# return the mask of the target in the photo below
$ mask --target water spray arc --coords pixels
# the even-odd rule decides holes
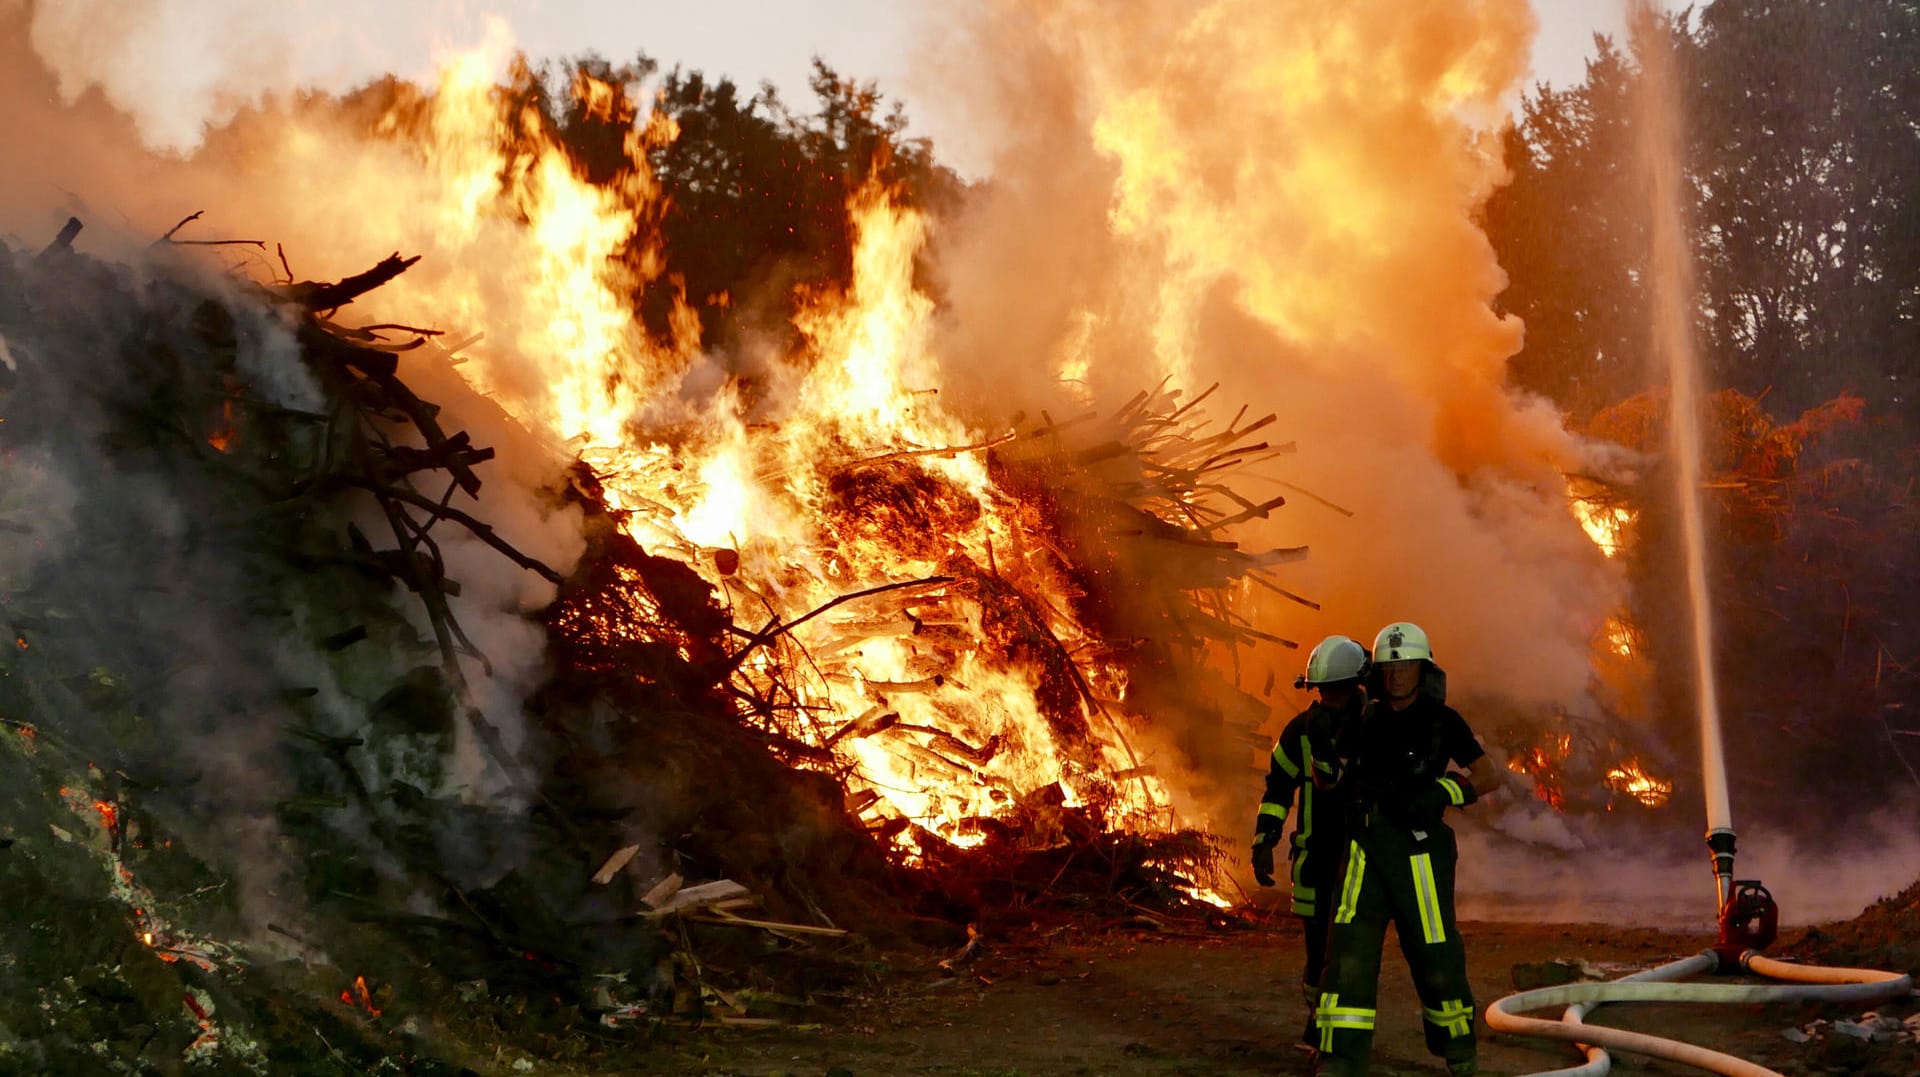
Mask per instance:
[[[1515,993],[1490,1004],[1485,1015],[1489,1028],[1569,1041],[1586,1053],[1583,1065],[1538,1073],[1531,1077],[1605,1077],[1612,1067],[1608,1048],[1626,1050],[1734,1077],[1782,1077],[1778,1072],[1724,1053],[1665,1038],[1582,1023],[1587,1013],[1608,1002],[1711,1002],[1744,1004],[1799,1001],[1863,1003],[1904,996],[1913,990],[1912,976],[1876,970],[1806,966],[1766,957],[1761,953],[1776,936],[1778,909],[1759,881],[1734,879],[1736,837],[1732,823],[1712,651],[1713,627],[1707,582],[1702,498],[1701,391],[1691,312],[1693,270],[1681,200],[1685,181],[1669,28],[1647,0],[1626,0],[1627,20],[1642,64],[1638,138],[1651,193],[1650,219],[1653,346],[1665,363],[1669,385],[1669,443],[1681,516],[1689,600],[1708,845],[1715,884],[1719,942],[1707,951],[1608,983],[1576,984]],[[1784,984],[1707,984],[1677,982],[1712,973],[1761,975]],[[1523,1012],[1557,1005],[1567,1007],[1558,1021],[1521,1016]]]

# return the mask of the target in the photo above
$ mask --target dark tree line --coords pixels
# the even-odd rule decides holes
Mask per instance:
[[[1676,50],[1694,249],[1700,278],[1699,323],[1710,383],[1768,397],[1770,406],[1789,416],[1849,390],[1863,397],[1875,413],[1920,414],[1920,59],[1920,4],[1912,0],[1715,0],[1665,26]],[[1646,355],[1646,190],[1634,143],[1640,68],[1634,50],[1601,38],[1584,82],[1569,88],[1540,87],[1528,97],[1507,149],[1515,180],[1487,206],[1486,227],[1513,282],[1500,304],[1527,322],[1527,345],[1511,366],[1514,380],[1582,418],[1651,384]]]
[[[1738,800],[1762,815],[1847,810],[1820,791],[1910,786],[1920,765],[1920,693],[1920,654],[1905,627],[1920,620],[1920,515],[1913,498],[1920,448],[1920,3],[1915,0],[1717,0],[1665,23],[1679,87],[1692,247],[1698,276],[1697,335],[1710,400],[1706,425],[1712,603],[1718,625],[1716,656]],[[1664,372],[1650,360],[1648,188],[1637,152],[1641,44],[1602,40],[1581,84],[1531,93],[1506,144],[1514,181],[1489,203],[1484,223],[1512,282],[1498,302],[1527,323],[1525,346],[1510,364],[1512,382],[1554,400],[1582,431],[1652,453],[1653,468],[1620,493],[1641,510],[1637,544],[1628,559],[1633,619],[1647,634],[1676,741],[1690,740],[1692,670],[1670,472],[1660,461],[1665,438]]]

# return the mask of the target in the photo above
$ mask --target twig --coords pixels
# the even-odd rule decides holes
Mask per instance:
[[[886,584],[842,595],[792,621],[770,624],[752,637],[728,662],[726,673],[731,674],[753,649],[774,640],[822,614],[848,601],[896,590],[920,587],[938,586],[953,582],[954,576],[933,576],[920,579]]]
[[[564,583],[564,576],[541,561],[523,554],[498,536],[491,526],[463,511],[442,505],[434,500],[412,491],[382,486],[365,477],[342,477],[346,484],[365,489],[379,497],[386,498],[417,507],[460,524],[477,537],[522,567],[556,584]],[[880,591],[908,585],[889,585]]]
[[[965,446],[940,447],[897,451],[855,461],[840,468],[843,472],[897,460],[927,456],[952,456],[964,453],[990,449],[1015,440],[1021,435],[1014,433],[1009,433],[988,441]]]
[[[173,246],[234,246],[243,245],[257,247],[264,251],[265,247],[264,241],[247,239],[223,239],[221,240],[190,240],[182,241],[172,240],[164,241]]]
[[[1289,591],[1266,579],[1260,574],[1256,572],[1249,572],[1248,577],[1261,586],[1279,595],[1316,611],[1322,608],[1319,603]]]
[[[1900,749],[1899,744],[1894,738],[1894,732],[1883,711],[1880,716],[1883,727],[1893,753],[1915,782],[1916,786],[1920,786],[1920,773],[1909,763]],[[1899,731],[1904,733],[1908,731]]]
[[[158,242],[166,242],[172,240],[173,236],[188,224],[201,218],[205,211],[196,211],[182,219],[160,237]]]
[[[1281,480],[1273,480],[1275,484],[1306,497],[1348,517],[1353,517],[1356,513],[1323,497],[1292,483]]]

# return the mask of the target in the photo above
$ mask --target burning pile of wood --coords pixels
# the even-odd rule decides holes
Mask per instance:
[[[413,264],[397,255],[346,281],[257,284],[184,267],[179,249],[156,249],[150,284],[71,251],[77,225],[36,258],[0,251],[0,395],[10,496],[0,495],[0,618],[14,641],[0,674],[9,787],[45,793],[0,836],[0,887],[12,907],[40,909],[58,946],[12,955],[22,976],[149,977],[122,1010],[59,1029],[81,997],[7,1009],[0,1020],[54,1062],[124,1027],[180,1027],[120,1049],[161,1060],[189,1050],[246,1065],[318,1034],[343,1072],[400,1051],[457,1059],[467,1038],[543,1041],[665,1017],[749,1024],[796,1010],[794,984],[828,986],[857,974],[858,937],[950,942],[997,911],[1096,898],[1117,912],[1185,907],[1208,877],[1212,846],[1173,819],[1155,768],[1193,766],[1163,735],[1135,746],[1163,715],[1216,728],[1195,741],[1250,740],[1267,709],[1209,663],[1269,637],[1234,613],[1223,591],[1247,581],[1291,598],[1267,570],[1303,551],[1243,552],[1227,530],[1283,503],[1239,497],[1221,476],[1286,449],[1256,439],[1270,419],[1209,429],[1197,405],[1167,390],[1143,394],[1114,416],[1025,422],[988,444],[911,450],[834,464],[819,540],[898,544],[935,571],[849,591],[801,615],[755,616],[737,552],[641,549],[580,464],[550,494],[585,511],[588,551],[569,574],[519,550],[488,523],[474,498],[493,452],[449,420],[488,406],[477,396],[430,404],[401,378],[402,359],[428,370],[451,354],[428,328],[348,325],[334,313]],[[463,621],[448,536],[560,587],[546,615],[553,671],[523,705],[525,728],[505,729],[477,701],[492,660]],[[965,453],[985,462],[1004,529],[978,550],[939,540],[983,509],[929,462]],[[478,1022],[399,1034],[400,1017],[458,997]],[[883,645],[908,658],[885,680],[858,660]],[[154,635],[163,610],[191,613],[192,634]],[[96,869],[107,883],[95,894],[71,882]],[[228,837],[245,817],[263,840]],[[1026,700],[1040,725],[1008,718]]]
[[[1174,820],[1156,767],[1191,768],[1215,762],[1167,748],[1172,727],[1210,750],[1253,743],[1268,707],[1218,674],[1214,663],[1251,643],[1293,644],[1255,628],[1226,601],[1228,589],[1248,582],[1309,606],[1273,579],[1271,566],[1303,556],[1303,548],[1247,552],[1225,536],[1235,524],[1271,513],[1285,498],[1244,499],[1221,476],[1290,449],[1255,439],[1272,417],[1210,431],[1198,404],[1167,390],[1141,394],[1112,417],[1030,423],[982,445],[902,451],[832,465],[812,564],[834,566],[837,551],[882,545],[934,572],[850,592],[797,616],[732,621],[716,594],[755,595],[731,549],[676,560],[642,552],[609,517],[599,529],[600,541],[549,616],[564,663],[574,670],[641,682],[656,707],[701,696],[733,712],[743,729],[790,767],[831,777],[845,811],[936,895],[938,912],[959,916],[1026,901],[1047,890],[1076,897],[1121,890],[1175,901],[1211,877],[1212,849]],[[983,513],[982,499],[923,465],[928,456],[982,455],[1006,528],[976,550],[952,541]],[[1155,733],[1155,760],[1133,745],[1141,730]],[[598,486],[582,477],[575,491],[594,502]]]

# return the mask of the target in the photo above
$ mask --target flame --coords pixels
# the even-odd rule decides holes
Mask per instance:
[[[222,402],[220,425],[206,437],[207,444],[224,454],[229,451],[237,435],[234,402],[229,399]]]
[[[116,804],[103,800],[95,800],[92,805],[100,817],[102,828],[111,833],[115,830],[118,822]]]
[[[1571,737],[1564,734],[1548,736],[1543,743],[1522,749],[1507,759],[1507,769],[1530,778],[1534,781],[1536,798],[1545,802],[1558,811],[1565,811],[1567,807],[1565,792],[1560,774],[1560,765],[1571,752]]]
[[[1568,502],[1569,508],[1576,520],[1592,542],[1607,558],[1617,557],[1624,548],[1637,516],[1631,508],[1616,504],[1607,504],[1576,493],[1570,484]]]
[[[1576,739],[1568,732],[1547,732],[1539,741],[1512,754],[1507,761],[1507,768],[1534,780],[1536,797],[1561,812],[1570,809],[1570,790],[1602,788],[1629,796],[1648,808],[1662,807],[1672,795],[1673,782],[1653,776],[1637,756],[1621,753],[1620,745],[1609,738],[1604,746],[1589,741],[1576,753]],[[1589,761],[1604,751],[1605,755],[1617,755],[1617,759],[1602,772]],[[1600,806],[1596,799],[1583,794],[1578,800],[1595,808]],[[1609,800],[1604,806],[1611,811],[1614,804]]]
[[[1637,631],[1619,615],[1609,617],[1603,622],[1600,632],[1600,637],[1608,649],[1614,654],[1622,658],[1632,658],[1636,653]]]
[[[1667,801],[1673,790],[1672,782],[1654,777],[1646,772],[1637,758],[1629,757],[1606,773],[1606,783],[1615,790],[1627,794],[1648,807],[1659,807]]]
[[[449,66],[421,123],[395,112],[383,129],[419,138],[443,185],[437,211],[446,237],[479,236],[502,214],[525,222],[531,268],[515,293],[513,352],[542,362],[541,392],[517,386],[505,361],[478,364],[475,380],[523,422],[566,439],[597,472],[608,504],[643,548],[683,560],[748,609],[788,623],[847,593],[963,571],[999,575],[1043,600],[1047,633],[1072,650],[1089,636],[1068,614],[1061,581],[1010,557],[1010,538],[1036,524],[996,488],[979,453],[953,450],[989,440],[939,406],[939,361],[929,345],[933,302],[914,286],[913,267],[926,239],[926,222],[878,181],[861,185],[849,202],[855,238],[849,289],[810,296],[794,324],[804,342],[803,373],[771,422],[759,422],[730,391],[668,425],[644,421],[698,344],[689,316],[670,347],[657,346],[633,319],[631,293],[659,268],[656,241],[643,231],[659,194],[644,164],[645,141],[673,135],[661,120],[637,125],[628,144],[633,169],[610,188],[585,184],[531,116],[501,116],[478,58],[466,56]],[[911,822],[894,839],[907,852],[928,834],[962,847],[987,840],[969,820],[1005,813],[1033,790],[1060,786],[1070,807],[1097,795],[1117,813],[1159,813],[1167,796],[1156,778],[1137,778],[1115,797],[1101,774],[1137,764],[1110,723],[1092,736],[1093,759],[1058,741],[1040,702],[1042,673],[995,654],[984,637],[996,630],[963,586],[928,589],[885,603],[886,616],[856,607],[795,629],[788,637],[820,672],[802,683],[777,689],[774,678],[801,659],[754,657],[738,674],[757,692],[790,691],[810,719],[789,732],[852,763],[851,791],[877,793],[870,817]],[[444,277],[420,302],[455,315],[499,317],[475,280]],[[574,88],[591,107],[602,107],[614,89],[583,79]],[[896,716],[872,733],[850,727],[875,709]],[[937,513],[934,526],[914,526],[915,513]],[[878,457],[912,461],[874,471]],[[942,633],[942,646],[930,646],[929,624]]]
[[[354,981],[353,988],[359,1004],[367,1011],[369,1015],[376,1018],[382,1016],[382,1010],[374,1006],[370,990],[363,975],[357,975]],[[354,999],[349,996],[348,1001],[349,1005],[353,1005]]]

